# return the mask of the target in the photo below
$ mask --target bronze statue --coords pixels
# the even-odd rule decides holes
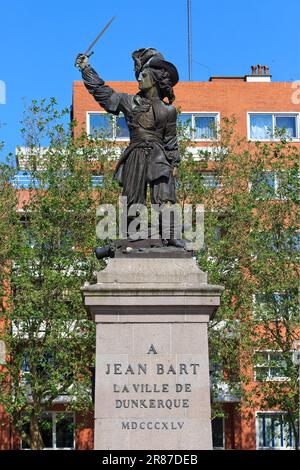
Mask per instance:
[[[89,63],[87,55],[79,54],[76,59],[75,65],[80,68],[85,86],[95,99],[107,112],[117,115],[121,112],[124,114],[130,135],[130,142],[117,164],[114,176],[123,188],[122,195],[127,197],[128,208],[133,204],[146,204],[147,186],[150,185],[151,203],[163,208],[169,207],[176,203],[176,191],[175,186],[180,158],[176,133],[176,123],[177,113],[172,104],[175,98],[173,88],[179,80],[177,69],[172,63],[165,61],[163,56],[154,48],[143,48],[135,51],[132,55],[134,62],[135,75],[138,82],[140,91],[135,95],[116,92],[102,80]],[[174,237],[174,231],[168,240],[168,244],[179,247],[184,247],[183,241]],[[166,97],[168,102],[163,101]]]

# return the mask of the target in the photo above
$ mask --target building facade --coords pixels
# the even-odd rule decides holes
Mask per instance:
[[[176,98],[173,105],[180,109],[179,122],[190,127],[189,137],[193,142],[192,152],[196,155],[199,148],[209,151],[214,137],[214,132],[221,124],[222,119],[234,116],[236,123],[236,133],[252,141],[272,141],[275,137],[275,129],[284,130],[294,145],[300,148],[300,95],[295,83],[287,82],[273,82],[268,67],[253,66],[250,74],[240,77],[212,77],[206,82],[179,82],[174,89]],[[227,393],[226,386],[219,400],[223,402],[225,418],[216,418],[213,423],[214,447],[220,449],[242,449],[246,450],[280,448],[293,448],[292,435],[282,422],[282,414],[285,410],[260,411],[259,407],[255,410],[249,409],[247,419],[239,411],[239,398]],[[124,117],[120,115],[111,119],[87,91],[81,81],[73,83],[73,118],[78,122],[78,133],[82,129],[92,136],[101,130],[106,136],[123,143],[130,139]],[[113,89],[119,92],[134,94],[138,92],[137,82],[107,82]],[[207,184],[213,184],[213,173],[208,169],[206,176]],[[271,184],[277,185],[275,179]],[[251,378],[255,379],[253,370]]]
[[[179,82],[175,89],[176,100],[174,104],[180,110],[179,121],[189,126],[189,137],[194,143],[193,149],[201,148],[209,151],[215,138],[214,131],[221,123],[223,118],[235,115],[237,133],[251,141],[273,141],[276,129],[284,129],[294,145],[300,148],[300,93],[292,82],[272,82],[268,67],[252,67],[252,73],[241,77],[212,77],[206,82]],[[254,410],[249,410],[247,420],[239,411],[241,405],[238,397],[229,393],[225,388],[219,399],[223,404],[225,418],[216,418],[213,423],[214,449],[235,449],[244,450],[293,448],[294,444],[291,433],[281,419],[285,410],[272,409],[263,411],[258,407]],[[74,131],[78,136],[82,129],[92,136],[101,133],[117,143],[126,143],[129,139],[128,130],[123,116],[111,117],[97,104],[85,88],[83,82],[77,81],[73,83],[72,117],[78,124]],[[57,422],[57,415],[63,408],[63,404],[59,404],[47,415],[53,429],[47,441],[47,448],[62,448],[93,449],[93,417],[84,418],[71,415],[67,418],[74,424],[70,427]],[[1,426],[0,431],[0,449],[13,449],[20,448],[21,444],[10,427],[5,413],[0,411]],[[119,92],[134,94],[138,92],[137,82],[107,82],[111,87]],[[19,156],[20,179],[22,179],[22,157]],[[266,363],[270,363],[272,352],[267,352]],[[207,180],[210,185],[212,173],[207,170]],[[256,380],[257,369],[253,372],[252,381]],[[267,372],[272,380],[272,371],[270,366]],[[23,189],[20,193],[20,198],[26,197]]]

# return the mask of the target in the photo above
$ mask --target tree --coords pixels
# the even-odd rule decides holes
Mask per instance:
[[[21,190],[22,198],[18,201],[19,191],[12,184],[14,175],[11,166],[3,166],[0,187],[0,207],[2,244],[0,254],[2,263],[5,267],[2,273],[1,309],[2,321],[1,340],[6,343],[7,362],[0,372],[0,402],[10,417],[15,430],[25,443],[33,449],[40,449],[44,447],[42,431],[46,425],[44,415],[60,397],[65,397],[67,411],[88,412],[92,407],[91,384],[91,369],[94,363],[95,336],[94,325],[87,317],[79,288],[87,281],[94,281],[95,270],[102,268],[93,255],[95,241],[96,208],[109,187],[108,182],[105,189],[93,187],[91,177],[94,171],[109,164],[103,150],[103,144],[91,142],[83,135],[73,140],[73,124],[69,127],[62,124],[66,110],[58,112],[55,100],[51,99],[49,103],[44,100],[39,103],[34,100],[24,116],[22,132],[26,143],[26,158],[27,184]]]
[[[222,130],[215,145],[217,161],[212,162],[206,158],[198,164],[199,172],[210,169],[221,185],[206,189],[203,199],[206,209],[205,248],[199,254],[198,258],[201,268],[209,272],[210,282],[226,285],[220,308],[210,326],[210,344],[211,360],[222,365],[221,374],[236,393],[239,381],[242,407],[249,417],[250,407],[262,410],[272,409],[284,411],[284,420],[288,421],[294,436],[295,447],[299,441],[298,414],[298,364],[294,362],[292,352],[296,350],[299,339],[299,328],[297,316],[298,263],[299,239],[297,212],[299,189],[299,149],[292,144],[283,133],[278,133],[272,142],[250,142],[238,136],[234,129],[234,119],[222,122]],[[273,367],[273,376],[259,378],[255,372],[259,366],[258,360],[262,361],[261,366],[268,370]],[[273,362],[267,361],[265,353],[268,349],[274,351]],[[264,303],[258,309],[259,299],[264,298]]]
[[[299,198],[299,149],[292,144],[283,131],[278,131],[273,142],[250,142],[237,134],[235,128],[236,120],[233,116],[222,120],[221,129],[213,129],[216,137],[209,150],[198,149],[190,140],[188,126],[179,126],[179,133],[181,161],[178,188],[178,199],[183,208],[186,203],[205,205],[205,232],[203,248],[196,254],[200,268],[208,273],[210,283],[225,285],[220,307],[209,326],[209,343],[213,408],[213,417],[224,416],[224,411],[220,399],[225,395],[240,401],[240,412],[250,418],[250,409],[266,410],[271,409],[284,411],[284,417],[292,431],[296,448],[299,442],[298,367],[291,353],[296,350],[299,339],[299,328],[297,315],[298,299],[298,263],[299,239],[297,213]],[[255,380],[255,363],[268,349],[278,353],[275,366],[281,374],[281,380],[270,376],[268,381]],[[253,301],[263,295],[268,300],[260,311]]]
[[[6,344],[8,356],[6,367],[1,372],[0,402],[8,412],[19,435],[35,449],[43,448],[42,435],[42,417],[58,397],[66,394],[70,399],[66,409],[84,412],[91,407],[90,381],[94,355],[94,326],[87,318],[80,294],[80,287],[86,281],[94,282],[95,271],[104,268],[105,262],[96,262],[92,252],[95,242],[96,207],[101,202],[116,204],[120,190],[112,180],[116,154],[114,144],[103,138],[91,139],[84,134],[74,139],[74,122],[68,130],[61,123],[64,114],[57,111],[54,99],[49,102],[32,103],[24,119],[23,132],[28,153],[27,165],[31,180],[21,214],[15,211],[17,197],[16,190],[8,183],[12,177],[10,167],[6,167],[0,189],[0,209],[6,205],[9,209],[0,212],[3,221],[2,234],[9,234],[1,250],[2,259],[7,269],[1,272],[7,277],[2,292],[2,311],[4,322],[1,338]],[[209,273],[209,282],[226,286],[220,307],[209,328],[210,359],[216,380],[212,380],[212,396],[219,397],[221,382],[226,382],[230,393],[241,396],[241,410],[248,414],[251,407],[281,409],[292,428],[296,445],[298,440],[297,420],[298,406],[297,366],[291,355],[299,335],[295,311],[296,303],[294,292],[298,285],[296,247],[296,206],[298,202],[298,167],[299,151],[283,135],[269,143],[249,142],[235,134],[234,119],[222,121],[222,129],[212,146],[213,152],[200,152],[196,161],[190,151],[191,143],[185,129],[179,129],[181,158],[178,198],[183,207],[187,203],[205,204],[205,245],[196,255],[200,268]],[[273,364],[263,362],[267,350],[280,351],[282,362],[274,367],[284,368],[284,381],[258,381],[258,369],[268,371]],[[91,184],[91,174],[104,175],[104,184],[96,189]],[[221,407],[214,403],[214,417],[223,413]],[[256,302],[253,310],[253,298],[263,298],[269,302]]]

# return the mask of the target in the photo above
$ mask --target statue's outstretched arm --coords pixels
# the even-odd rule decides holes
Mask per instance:
[[[89,92],[100,105],[108,112],[115,114],[119,114],[120,111],[122,111],[120,104],[123,94],[115,92],[110,86],[106,85],[104,81],[91,66],[88,61],[88,57],[83,54],[79,54],[76,59],[75,64],[81,70],[82,76],[85,86]]]

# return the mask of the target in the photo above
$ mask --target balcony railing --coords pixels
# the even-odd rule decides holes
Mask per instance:
[[[33,187],[37,189],[40,187],[40,183],[38,178],[31,175],[30,172],[19,171],[15,176],[13,180],[13,186],[17,189],[29,189]],[[91,176],[92,187],[94,188],[103,186],[103,179],[104,179],[103,175],[95,175]]]

